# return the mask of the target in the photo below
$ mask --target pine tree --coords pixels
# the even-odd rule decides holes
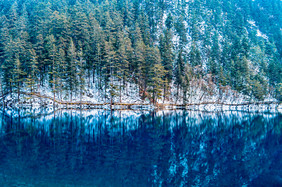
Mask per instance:
[[[163,66],[165,69],[166,74],[165,77],[166,83],[164,86],[164,94],[165,96],[168,95],[167,93],[170,89],[169,83],[170,84],[172,80],[173,70],[173,61],[174,57],[172,41],[172,35],[170,30],[165,30],[164,36],[161,35],[160,38],[160,52]]]
[[[126,72],[128,70],[129,64],[126,53],[126,49],[124,35],[123,31],[120,31],[118,34],[118,47],[116,55],[117,55],[116,72],[116,76],[120,82],[122,79],[126,79],[125,74],[122,72]]]
[[[37,87],[36,86],[36,82],[37,84],[38,80],[37,76],[39,72],[38,67],[38,63],[36,53],[34,49],[33,49],[30,51],[32,58],[30,62],[30,64],[28,76],[26,79],[26,83],[28,88],[30,89],[30,93],[34,92],[35,91]]]
[[[282,83],[279,83],[276,88],[275,92],[275,96],[281,103],[282,99]]]
[[[103,39],[103,33],[101,28],[96,18],[95,18],[93,13],[90,13],[89,16],[89,31],[90,39],[88,43],[89,43],[89,48],[85,54],[86,58],[86,65],[88,76],[88,86],[90,86],[90,75],[92,71],[92,76],[93,82],[94,84],[95,77],[95,73],[99,75],[97,76],[102,76],[101,73],[101,47],[104,42]],[[101,85],[99,85],[100,88]],[[100,80],[99,83],[100,84]]]
[[[199,66],[203,65],[202,64],[201,59],[201,55],[199,50],[195,42],[193,42],[191,48],[191,49],[188,55],[189,55],[189,63],[190,63],[192,67]]]
[[[123,16],[123,20],[124,26],[131,27],[134,23],[133,7],[133,3],[132,3],[128,1],[126,1],[125,4],[124,9],[122,14]]]
[[[223,68],[221,65],[219,72],[219,82],[222,86],[226,86],[227,85],[227,81],[223,70]]]
[[[129,71],[130,61],[132,61],[133,55],[133,50],[131,46],[132,45],[130,39],[121,31],[122,32],[118,33],[118,41],[117,60],[117,68],[116,77],[117,77],[119,82],[120,98],[120,103],[121,101],[121,92],[122,88],[127,80],[129,76]],[[123,85],[122,83],[123,81]]]
[[[124,75],[127,79],[131,73],[134,72],[134,51],[131,39],[129,37],[129,32],[127,28],[125,28],[124,47],[125,46],[126,57],[128,64],[127,71],[124,72]]]
[[[49,81],[51,86],[52,86],[53,98],[53,104],[55,105],[56,92],[57,94],[59,87],[58,89],[59,83],[59,76],[58,69],[59,71],[58,53],[58,49],[56,45],[56,41],[53,34],[48,37],[48,44],[47,42],[48,50],[48,55],[49,59],[50,71],[49,70],[50,77]]]
[[[192,77],[193,73],[192,72],[192,68],[187,62],[185,65],[184,73],[184,77],[182,79],[182,86],[181,84],[183,91],[183,104],[185,105],[187,102],[187,94],[189,90],[190,85],[190,81]]]
[[[134,73],[137,74],[138,74],[138,65],[143,63],[141,62],[144,61],[144,56],[143,56],[145,49],[145,45],[142,38],[141,33],[140,27],[137,25],[136,24],[135,30],[131,32],[132,37],[132,41],[131,39],[133,46],[132,44],[134,51],[134,59],[132,63],[131,62],[131,67]]]
[[[10,36],[8,41],[7,39],[7,43],[5,43],[3,57],[3,62],[1,66],[1,70],[3,73],[3,83],[5,86],[5,90],[12,92],[12,85],[14,66],[15,62],[14,51],[16,51],[16,47],[15,43]]]
[[[70,23],[71,23],[71,25],[73,36],[73,41],[76,46],[80,48],[86,49],[88,46],[88,42],[90,38],[89,25],[88,20],[86,14],[83,12],[82,7],[82,6],[79,2],[78,5],[74,6],[72,10],[71,8],[71,14],[72,19]]]
[[[148,19],[150,19],[149,16],[148,16],[143,13],[142,13],[138,21],[139,23],[139,25],[140,29],[144,44],[147,45],[151,45],[150,37],[151,35],[150,30],[152,27],[148,24],[150,24]],[[151,23],[154,25],[152,21]]]
[[[169,13],[166,20],[165,21],[166,28],[169,30],[173,27],[173,18],[171,14],[172,13]]]
[[[183,16],[181,16],[176,20],[175,27],[176,31],[178,34],[180,38],[179,46],[180,48],[184,47],[187,43],[187,39],[186,35],[187,31],[187,28],[185,28],[184,20]]]
[[[64,91],[67,91],[68,89],[67,84],[68,86],[68,64],[66,60],[66,54],[63,48],[59,48],[58,53],[58,84],[57,91],[59,94],[60,99],[61,99],[63,90]]]
[[[34,46],[39,64],[38,65],[40,77],[40,85],[43,86],[45,75],[46,64],[45,64],[46,62],[45,61],[47,52],[45,52],[44,43],[44,39],[42,34],[39,34],[36,39],[36,44],[35,42]]]
[[[81,48],[78,53],[78,59],[79,57],[78,66],[78,80],[79,90],[80,100],[80,104],[82,101],[82,96],[85,89],[85,81],[84,77],[85,73],[85,60],[83,58],[83,53]]]
[[[77,94],[76,93],[77,79],[76,74],[77,76],[77,54],[75,46],[73,40],[71,39],[68,50],[67,55],[67,81],[68,85],[67,89],[70,95],[70,99],[72,103],[73,96],[73,93]]]
[[[218,78],[218,73],[219,75],[220,68],[222,65],[220,63],[220,51],[219,46],[218,35],[216,31],[213,36],[212,42],[213,44],[211,50],[211,55],[210,53],[211,58],[210,58],[208,63],[209,72],[215,77],[213,78]],[[214,82],[216,81],[215,79]]]
[[[175,78],[175,83],[177,87],[177,97],[179,94],[179,89],[180,87],[183,83],[183,79],[185,71],[185,63],[183,57],[183,52],[181,49],[178,54],[178,56],[175,67],[174,71],[176,72],[174,72]]]
[[[105,84],[106,86],[108,82],[110,77],[113,75],[114,76],[116,76],[117,68],[117,54],[114,46],[113,45],[113,39],[111,38],[109,42],[106,41],[104,45],[104,61],[103,72],[105,80]],[[113,80],[112,78],[111,80]]]
[[[198,27],[199,21],[197,19],[195,11],[192,11],[191,18],[191,36],[193,41],[198,41],[199,37],[199,32],[200,34],[199,29],[199,25]]]
[[[10,8],[7,14],[8,21],[9,27],[9,31],[12,37],[16,37],[18,33],[17,32],[16,26],[17,24],[18,14],[17,9],[18,11],[18,3],[19,2],[15,1],[14,2]]]
[[[230,56],[230,46],[225,40],[222,45],[223,46],[222,49],[223,47],[222,52],[220,58],[220,63],[222,66],[225,71],[226,69],[226,72],[230,72],[230,59],[231,61]]]
[[[211,57],[213,61],[215,61],[216,64],[218,64],[220,60],[220,51],[218,38],[218,34],[216,33],[215,32],[213,38],[212,42],[213,44],[211,50]]]
[[[243,56],[245,56],[247,59],[249,57],[249,53],[250,47],[248,39],[246,36],[243,36],[242,43],[241,41],[242,51],[241,52]]]
[[[134,65],[137,70],[137,76],[139,84],[142,89],[146,89],[145,88],[144,80],[146,75],[146,69],[145,71],[146,66],[145,61],[145,53],[146,47],[142,39],[141,39],[136,43],[134,51],[135,53],[134,61],[135,61]]]
[[[215,60],[214,58],[209,58],[208,65],[209,73],[210,73],[215,76],[217,76],[219,71],[218,69],[218,65]]]
[[[0,32],[1,30],[0,35],[0,62],[3,62],[5,59],[5,45],[7,45],[11,39],[11,34],[10,36],[9,29],[10,25],[9,25],[7,17],[4,15],[2,16],[1,16],[0,20],[2,24],[1,28],[0,26]]]
[[[20,60],[19,55],[16,55],[15,60],[15,67],[13,75],[13,79],[10,81],[13,83],[13,87],[17,90],[18,100],[19,102],[20,100],[20,94],[21,88],[24,80],[23,76],[27,74],[22,70],[22,66]]]
[[[156,104],[157,100],[161,98],[162,94],[162,88],[164,83],[165,85],[165,77],[166,71],[161,62],[160,54],[159,50],[156,47],[152,49],[150,48],[148,48],[147,56],[148,54],[147,60],[148,62],[146,63],[150,64],[150,65],[148,76],[149,77],[148,84],[148,88],[149,86],[148,92],[151,93],[152,100],[153,104]]]
[[[259,100],[263,100],[266,93],[266,90],[264,85],[258,80],[256,80],[258,78],[254,78],[256,79],[254,81],[253,79],[252,87],[252,91],[255,98]]]

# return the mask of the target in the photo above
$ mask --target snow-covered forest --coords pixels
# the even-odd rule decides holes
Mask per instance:
[[[282,17],[281,0],[185,0],[55,0],[1,0],[0,5],[0,52],[1,100],[8,99],[18,102],[24,101],[33,102],[35,94],[49,97],[56,101],[63,101],[73,102],[89,101],[95,103],[115,102],[120,103],[176,103],[181,104],[203,102],[238,103],[248,101],[282,101],[282,95]]]

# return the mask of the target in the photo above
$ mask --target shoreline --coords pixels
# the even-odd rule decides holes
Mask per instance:
[[[73,102],[67,101],[63,101],[46,96],[39,93],[33,93],[21,92],[20,95],[30,96],[31,98],[21,101],[23,102],[18,103],[13,100],[9,100],[5,102],[2,95],[1,101],[3,107],[3,103],[5,108],[44,108],[67,109],[107,109],[111,110],[126,109],[130,110],[157,109],[170,109],[174,110],[179,109],[211,111],[242,110],[242,111],[277,110],[281,110],[282,108],[281,103],[272,101],[263,102],[265,101],[250,102],[236,103],[212,102],[189,103],[185,104],[161,103],[152,104],[150,103],[115,103],[117,102],[109,103],[110,102],[102,103],[94,103],[87,101],[79,101]],[[41,99],[40,103],[33,103],[32,99],[36,99],[34,98]],[[9,95],[5,94],[4,96]]]
[[[165,112],[163,113],[172,112],[196,113],[207,114],[230,114],[235,113],[248,114],[271,115],[280,115],[282,114],[282,110],[226,110],[212,110],[190,109],[152,109],[154,108],[148,109],[150,108],[144,109],[114,109],[110,110],[105,108],[95,108],[91,109],[83,108],[53,108],[49,107],[45,108],[40,107],[42,108],[17,108],[19,109],[11,108],[2,108],[1,112],[6,116],[10,116],[14,119],[22,118],[20,119],[31,118],[35,119],[40,118],[46,116],[54,116],[61,115],[66,112],[76,112],[81,114],[83,113],[92,115],[93,111],[95,113],[101,111],[105,112],[111,115],[119,115],[119,117],[122,112],[130,113],[129,114],[133,112],[135,114],[154,113],[156,114],[160,112]]]

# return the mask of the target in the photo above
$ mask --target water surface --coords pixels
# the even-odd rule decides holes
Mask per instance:
[[[78,110],[42,111],[14,110],[12,111],[2,111],[0,119],[0,186],[243,186],[282,186],[282,180],[282,122],[280,114],[234,112],[212,113],[189,111],[134,111]]]

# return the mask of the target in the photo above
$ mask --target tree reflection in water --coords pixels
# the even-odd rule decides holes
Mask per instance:
[[[39,115],[32,112],[33,111],[3,111],[1,116],[0,129],[0,186],[6,186],[26,184],[33,186],[154,186],[241,186],[245,184],[253,186],[262,185],[282,185],[282,165],[281,156],[282,151],[281,140],[282,122],[280,114],[268,114],[233,112],[215,113],[209,113],[190,111],[121,111],[87,110],[83,111],[75,110],[63,110],[46,115]]]

